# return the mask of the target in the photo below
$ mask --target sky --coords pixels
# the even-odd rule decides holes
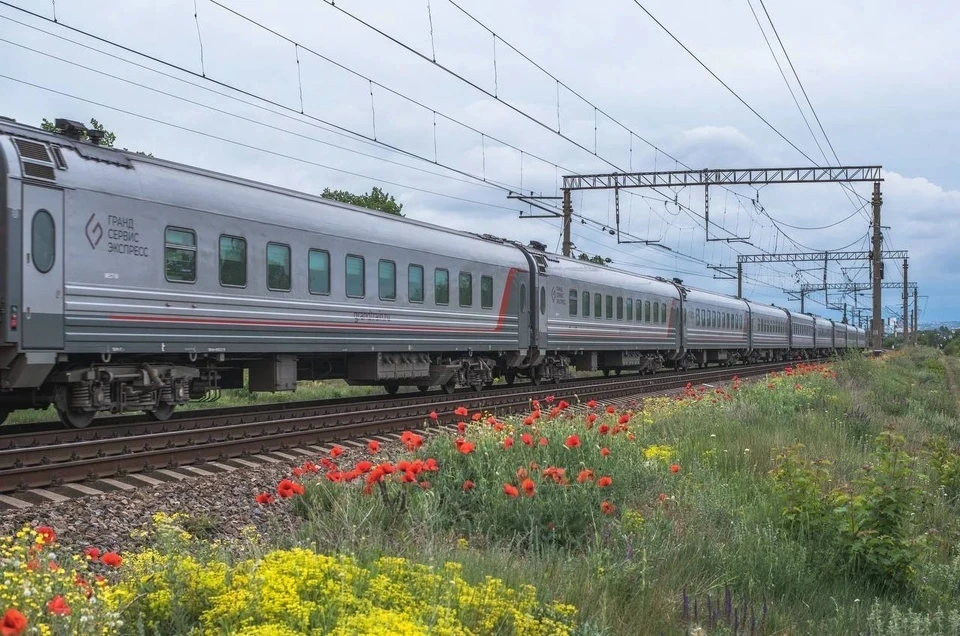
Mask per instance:
[[[317,195],[326,187],[364,192],[377,185],[396,197],[408,217],[452,228],[542,243],[559,252],[561,223],[555,218],[520,218],[548,214],[507,196],[509,191],[557,197],[563,175],[702,168],[811,167],[815,165],[882,166],[884,250],[909,250],[909,276],[919,286],[921,323],[960,320],[960,174],[954,169],[960,96],[960,7],[940,0],[909,4],[888,0],[833,2],[606,0],[601,2],[472,0],[337,0],[334,6],[323,0],[98,0],[4,0],[0,6],[0,114],[33,125],[57,116],[85,122],[95,117],[117,134],[117,146]],[[620,191],[620,239],[658,244],[618,243],[613,191],[573,193],[575,251],[610,258],[614,267],[672,278],[697,287],[735,295],[737,284],[707,266],[735,266],[737,254],[868,249],[870,183],[711,187],[709,238],[738,237],[741,242],[705,241],[703,188]],[[744,296],[799,310],[785,290],[823,281],[823,265],[745,265]],[[830,262],[828,282],[868,282],[866,261]],[[838,319],[844,312],[825,307],[822,291],[808,297],[805,310]],[[830,293],[830,303],[869,308],[870,297]],[[885,316],[901,311],[901,291],[884,289]],[[902,281],[901,263],[885,263],[885,281]],[[654,18],[704,63],[693,58]]]

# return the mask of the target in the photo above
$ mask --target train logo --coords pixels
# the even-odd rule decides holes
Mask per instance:
[[[551,298],[554,304],[566,305],[567,301],[564,292],[564,288],[561,286],[554,286],[551,291]]]
[[[104,234],[102,226],[96,219],[96,214],[92,213],[88,220],[85,227],[85,234],[92,249],[96,249]]]

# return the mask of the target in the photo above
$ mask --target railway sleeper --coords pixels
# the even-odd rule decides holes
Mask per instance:
[[[212,379],[215,385],[215,374],[206,373],[201,386],[193,387],[192,382],[201,378],[201,370],[193,367],[168,364],[151,365],[146,363],[133,364],[95,365],[86,368],[69,370],[55,376],[53,402],[61,421],[73,428],[84,428],[90,424],[98,412],[105,411],[116,413],[135,411],[143,411],[158,421],[170,418],[176,406],[185,404],[202,389],[205,396]]]

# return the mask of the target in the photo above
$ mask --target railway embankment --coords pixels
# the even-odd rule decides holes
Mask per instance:
[[[225,482],[177,482],[143,495],[73,501],[70,510],[37,508],[1,519],[0,626],[15,634],[43,625],[51,633],[98,633],[387,634],[687,634],[948,634],[960,623],[960,553],[960,406],[952,389],[958,361],[923,348],[821,364],[797,363],[760,379],[686,388],[674,396],[609,404],[542,397],[517,417],[459,409],[455,429],[424,436],[408,431],[395,444],[343,445],[321,456],[233,475]]]

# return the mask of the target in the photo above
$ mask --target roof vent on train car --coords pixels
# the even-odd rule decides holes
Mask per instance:
[[[85,125],[79,122],[60,118],[55,119],[55,126],[61,135],[78,141],[82,138],[84,133],[90,134]]]
[[[55,165],[51,158],[46,145],[38,142],[14,138],[14,142],[18,150],[21,160],[22,176],[47,181],[55,181]]]
[[[546,244],[534,240],[530,240],[528,246],[533,249],[540,251],[545,252],[547,248]]]

